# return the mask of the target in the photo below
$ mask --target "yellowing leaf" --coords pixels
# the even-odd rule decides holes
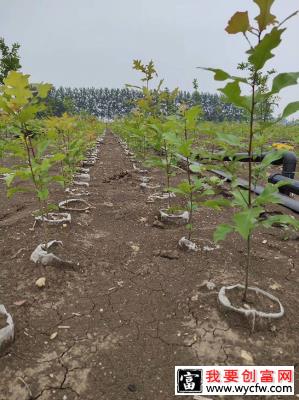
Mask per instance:
[[[4,80],[4,93],[10,97],[10,101],[7,105],[14,110],[16,110],[21,107],[27,104],[29,100],[32,96],[32,92],[29,88],[29,76],[16,71],[11,71],[8,75]]]
[[[227,33],[231,34],[244,33],[248,31],[250,27],[249,16],[248,18],[248,13],[247,11],[245,12],[236,12],[232,17],[228,23],[227,27],[225,29]]]
[[[43,99],[47,97],[48,94],[52,87],[52,85],[47,83],[40,83],[42,84],[37,84],[35,85],[38,91],[38,96]]]
[[[259,28],[260,32],[261,31],[265,30],[268,25],[274,24],[277,22],[276,17],[275,15],[271,14],[271,9],[272,5],[274,2],[274,0],[254,0],[254,1],[258,6],[260,9],[260,14],[254,19],[258,22]]]

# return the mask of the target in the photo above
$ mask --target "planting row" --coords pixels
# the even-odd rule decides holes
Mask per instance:
[[[55,255],[52,251],[55,245],[63,245],[59,240],[49,240],[48,225],[71,224],[71,212],[83,212],[88,210],[92,207],[83,197],[88,196],[88,190],[90,178],[90,169],[96,162],[105,127],[104,123],[97,121],[94,117],[64,115],[59,118],[39,119],[39,113],[44,109],[43,102],[51,86],[47,84],[29,84],[28,76],[17,72],[10,72],[1,89],[0,106],[3,111],[1,115],[2,125],[5,120],[5,128],[1,132],[0,142],[1,162],[0,170],[1,178],[6,185],[9,198],[21,192],[32,192],[36,200],[37,210],[34,214],[33,230],[36,224],[40,224],[42,228],[42,241],[31,254],[30,261],[40,265],[64,266],[69,263]],[[4,305],[0,305],[0,350],[14,339],[14,325],[11,317],[7,312]],[[63,186],[66,197],[57,204],[50,203],[51,194],[57,183]],[[35,284],[39,287],[45,286],[45,277],[40,277]]]
[[[212,207],[218,209],[233,207],[233,217],[228,223],[219,225],[214,234],[215,242],[225,240],[228,234],[237,233],[243,238],[246,256],[244,285],[240,284],[221,289],[219,293],[219,300],[222,305],[246,315],[252,319],[253,327],[257,316],[282,317],[284,310],[279,300],[259,289],[249,287],[249,275],[252,259],[252,237],[257,228],[268,228],[276,225],[283,226],[287,229],[299,229],[299,221],[294,216],[267,212],[267,206],[280,203],[279,189],[287,183],[283,180],[274,183],[268,182],[259,196],[255,196],[254,191],[259,182],[266,183],[270,167],[274,162],[283,158],[284,152],[291,148],[282,143],[274,145],[271,135],[273,127],[299,110],[299,102],[289,103],[278,118],[269,120],[266,114],[282,89],[297,84],[299,72],[277,74],[273,71],[264,72],[266,63],[274,57],[272,51],[278,47],[282,39],[285,29],[283,25],[297,13],[294,13],[280,23],[271,12],[271,5],[265,8],[262,1],[255,1],[261,11],[254,20],[250,20],[248,12],[236,12],[229,21],[225,31],[230,34],[242,34],[249,46],[245,61],[237,66],[242,76],[235,76],[219,68],[204,68],[214,74],[214,80],[227,82],[220,90],[228,102],[242,109],[247,116],[248,123],[242,132],[217,132],[212,135],[201,126],[201,106],[190,107],[182,102],[179,108],[171,106],[177,97],[178,88],[171,92],[167,89],[163,89],[163,79],[155,86],[151,87],[153,80],[157,75],[154,63],[145,64],[138,60],[134,60],[133,68],[142,74],[141,86],[133,86],[140,91],[140,98],[136,101],[134,110],[128,117],[114,121],[111,128],[124,139],[145,164],[162,169],[165,174],[165,187],[163,192],[152,196],[167,200],[167,206],[160,211],[160,220],[172,223],[185,223],[189,235],[179,240],[179,245],[190,250],[197,250],[196,242],[192,241],[193,221],[194,213],[201,207]],[[256,297],[263,296],[274,302],[273,306],[276,311],[269,314],[255,308],[248,300],[249,292],[253,292]],[[223,190],[224,180],[211,175],[207,172],[220,167],[229,174],[231,181],[231,188]],[[241,307],[233,306],[226,296],[226,290],[236,290],[241,293]],[[245,169],[236,154],[245,152],[249,160]],[[247,175],[247,187],[239,188],[238,179],[240,175]],[[260,163],[255,163],[254,155],[267,152]],[[197,158],[205,160],[204,164],[193,163]],[[183,197],[183,201],[178,202],[175,196]],[[177,174],[180,169],[184,171],[183,179],[181,173]],[[150,187],[145,180],[142,186]]]

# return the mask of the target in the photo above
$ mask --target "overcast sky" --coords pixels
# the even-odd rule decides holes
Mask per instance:
[[[147,61],[152,58],[156,64],[160,77],[165,79],[166,85],[171,88],[178,86],[182,89],[192,89],[192,79],[198,78],[201,90],[214,92],[220,84],[214,82],[210,73],[196,69],[197,66],[220,67],[228,71],[235,71],[235,65],[244,59],[244,51],[248,48],[241,35],[232,36],[225,33],[224,29],[228,20],[235,11],[250,10],[253,18],[259,11],[252,0],[0,0],[0,33],[10,44],[15,41],[21,44],[21,59],[24,72],[31,74],[33,81],[46,81],[56,85],[79,87],[83,86],[108,87],[123,87],[125,83],[138,83],[138,74],[131,69],[132,59],[137,58]],[[278,72],[299,71],[299,17],[295,17],[288,24],[283,43],[276,52],[277,56],[273,65]],[[276,0],[273,9],[280,20],[299,8],[299,0]],[[299,89],[294,87],[283,92],[283,102],[299,100]]]

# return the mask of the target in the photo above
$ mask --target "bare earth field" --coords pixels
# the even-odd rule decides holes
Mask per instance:
[[[279,297],[285,308],[286,314],[281,320],[270,322],[252,334],[249,322],[238,316],[226,315],[218,308],[217,295],[222,285],[243,282],[244,244],[238,236],[232,236],[217,248],[212,241],[212,233],[217,224],[228,220],[231,212],[202,209],[196,214],[194,239],[202,249],[197,253],[186,253],[177,249],[177,242],[185,233],[185,227],[153,227],[158,210],[165,204],[161,199],[153,203],[146,203],[150,191],[143,191],[139,186],[141,176],[132,169],[132,164],[112,134],[108,134],[100,149],[99,160],[91,170],[91,178],[89,202],[94,206],[89,213],[72,213],[73,223],[68,227],[50,227],[50,239],[62,240],[64,245],[60,253],[66,259],[73,262],[73,268],[38,267],[29,261],[31,252],[42,241],[41,228],[37,227],[32,232],[33,218],[30,213],[36,209],[30,194],[20,194],[10,201],[6,199],[4,184],[0,182],[0,301],[13,316],[16,330],[15,343],[0,358],[0,400],[166,400],[174,398],[174,365],[295,365],[297,372],[297,388],[299,388],[299,300],[298,235],[289,235],[280,227],[256,232],[253,242],[253,266],[250,283],[268,291]],[[156,170],[150,170],[151,184],[163,183],[162,174]],[[34,282],[41,276],[46,276],[46,288],[38,289]],[[52,201],[64,200],[65,196],[62,189],[57,188]],[[290,212],[278,206],[277,211]],[[214,283],[215,287],[207,285],[208,281]]]

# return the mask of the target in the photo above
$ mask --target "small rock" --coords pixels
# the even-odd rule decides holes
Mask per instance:
[[[157,228],[164,229],[165,227],[165,225],[161,222],[157,220],[153,222],[152,226]]]
[[[179,240],[178,244],[181,249],[188,251],[198,251],[199,249],[197,245],[193,242],[189,240],[184,237],[183,237]]]
[[[175,251],[169,250],[161,250],[159,255],[160,257],[170,259],[170,260],[175,259],[179,259],[179,255],[178,251],[174,250]]]
[[[214,246],[216,247],[204,246],[203,249],[205,251],[213,251],[218,249],[221,247],[218,245]]]
[[[262,242],[263,244],[267,244],[268,241],[267,240],[263,240]]]
[[[270,329],[272,332],[276,332],[277,331],[277,327],[274,325],[272,325]]]
[[[46,285],[46,278],[44,277],[42,277],[38,279],[37,280],[35,283],[35,285],[39,288],[44,288]]]
[[[91,333],[87,333],[87,335],[86,335],[89,340],[92,340],[93,338],[93,337]]]
[[[282,286],[276,282],[274,282],[271,286],[270,284],[270,288],[273,290],[277,290],[282,288]]]
[[[141,185],[139,185],[141,189],[146,189],[147,187],[147,183],[143,182],[141,183],[139,184]]]
[[[206,284],[207,288],[210,290],[214,290],[216,288],[216,284],[212,282],[208,281]]]
[[[128,387],[127,387],[130,392],[136,392],[137,390],[137,388],[135,384],[129,384]]]
[[[132,244],[131,246],[132,250],[136,253],[140,250],[140,247],[138,245]]]
[[[103,205],[107,207],[112,207],[115,205],[113,203],[109,202],[104,202]]]
[[[241,350],[241,356],[244,360],[250,364],[252,364],[253,366],[254,362],[253,358],[251,354],[245,350]]]
[[[51,340],[53,340],[57,337],[58,333],[59,332],[55,332],[51,334],[50,339]]]
[[[209,290],[214,290],[216,288],[216,284],[211,281],[205,280],[200,284],[200,286],[198,287],[202,288],[206,287]]]
[[[19,306],[25,305],[24,304],[28,301],[26,300],[22,300],[14,302],[14,305]]]

